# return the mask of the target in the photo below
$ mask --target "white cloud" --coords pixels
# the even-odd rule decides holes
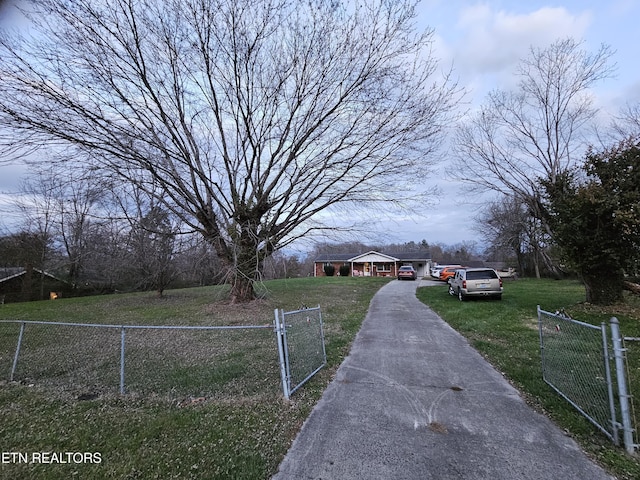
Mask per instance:
[[[513,73],[519,60],[528,56],[531,47],[546,47],[558,39],[570,37],[580,40],[584,38],[592,22],[592,14],[587,9],[574,14],[564,7],[542,7],[532,11],[522,11],[527,5],[520,2],[513,2],[510,9],[495,6],[488,3],[480,3],[457,10],[452,18],[440,18],[436,25],[436,35],[434,39],[435,53],[445,65],[452,63],[461,81],[471,92],[476,101],[480,101],[488,91],[496,87],[509,89],[517,81]],[[429,23],[429,11],[424,11],[423,18],[425,23]]]
[[[493,73],[510,70],[517,61],[527,55],[531,46],[544,47],[559,38],[569,37],[582,38],[591,22],[591,15],[587,12],[575,15],[561,7],[554,8],[545,7],[529,13],[521,14],[493,10],[487,5],[482,4],[464,9],[460,12],[456,28],[462,35],[454,47],[456,59],[460,68],[477,73]]]

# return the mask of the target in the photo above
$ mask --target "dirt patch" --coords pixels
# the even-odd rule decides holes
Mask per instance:
[[[433,431],[437,433],[445,434],[448,433],[448,429],[443,424],[434,421],[429,424],[429,428]]]

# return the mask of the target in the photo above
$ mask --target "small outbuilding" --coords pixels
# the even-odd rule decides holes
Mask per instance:
[[[16,267],[14,268],[0,268],[0,302],[4,303],[52,299],[67,295],[72,289],[69,283],[46,272],[33,268],[28,268]]]
[[[401,265],[412,265],[416,271],[419,278],[429,275],[432,261],[429,252],[415,252],[385,253],[373,251],[363,253],[353,254],[340,253],[336,254],[321,254],[314,260],[314,276],[326,276],[324,266],[333,265],[335,272],[339,272],[341,267],[345,265],[349,267],[349,276],[360,277],[395,277]]]

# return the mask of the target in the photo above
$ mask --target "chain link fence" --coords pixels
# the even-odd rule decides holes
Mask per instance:
[[[326,364],[326,359],[321,312],[319,307],[288,312],[276,310],[275,329],[281,368],[279,372],[273,340],[274,325],[204,326],[156,326],[89,324],[35,321],[0,321],[0,374],[5,380],[41,386],[83,398],[91,398],[112,393],[167,396],[171,398],[190,397],[218,397],[249,396],[258,392],[276,392],[280,383],[286,399]]]
[[[274,311],[276,331],[279,339],[279,348],[281,363],[281,373],[284,396],[288,398],[326,364],[326,355],[321,310],[319,306],[315,308],[304,308],[300,310],[288,312],[278,310]]]
[[[573,320],[562,315],[538,310],[543,379],[547,383],[572,404],[586,417],[612,439],[616,439],[617,433],[615,427],[615,412],[612,401],[613,389],[606,337],[605,325],[596,326]]]
[[[0,373],[6,380],[45,387],[83,397],[94,397],[111,393],[169,396],[173,398],[192,396],[224,397],[249,395],[257,391],[272,391],[277,395],[279,380],[272,325],[248,326],[132,326],[23,321],[0,321]]]
[[[612,318],[610,322],[611,335],[607,336],[607,327],[604,322],[598,326],[589,324],[570,318],[562,312],[553,313],[544,311],[538,305],[538,316],[543,378],[553,389],[570,403],[618,446],[621,432],[627,452],[633,453],[638,445],[633,437],[632,400],[633,396],[627,388],[628,380],[628,357],[620,333],[617,319]]]

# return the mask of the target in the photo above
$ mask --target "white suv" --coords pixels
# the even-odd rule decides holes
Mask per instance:
[[[501,299],[503,290],[502,281],[499,275],[494,269],[488,268],[469,268],[457,270],[455,274],[449,281],[449,294],[456,296],[456,294],[461,302],[468,297],[491,297]]]

